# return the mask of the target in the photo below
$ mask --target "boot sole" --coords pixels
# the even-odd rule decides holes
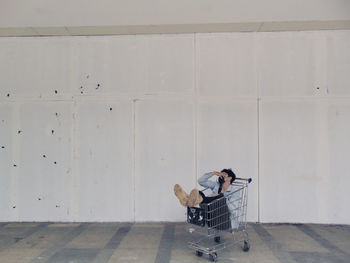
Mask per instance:
[[[174,187],[174,192],[176,196],[179,200],[180,202],[183,206],[187,206],[187,200],[188,202],[186,194],[181,187],[181,186],[176,184]]]

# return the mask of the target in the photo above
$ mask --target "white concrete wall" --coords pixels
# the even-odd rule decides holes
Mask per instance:
[[[157,25],[180,24],[204,24],[227,23],[286,21],[317,21],[350,20],[350,2],[346,0],[310,0],[306,1],[296,0],[266,0],[262,1],[258,0],[243,1],[219,0],[214,1],[210,0],[161,0],[103,0],[95,1],[77,0],[73,1],[65,0],[57,1],[35,0],[2,0],[0,4],[0,27],[50,27],[93,26]]]
[[[254,182],[250,185],[248,221],[277,222],[350,223],[350,211],[346,208],[350,195],[347,187],[350,183],[348,157],[350,153],[350,82],[348,76],[350,69],[350,31],[320,31],[316,32],[199,34],[96,37],[0,38],[0,45],[0,216],[1,221],[185,221],[184,211],[173,194],[173,184],[180,183],[187,191],[196,185],[196,179],[204,172],[230,167],[241,177],[252,177]]]

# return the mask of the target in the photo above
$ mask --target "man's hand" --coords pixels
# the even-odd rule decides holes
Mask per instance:
[[[213,171],[212,173],[211,171],[211,174],[221,177],[225,177],[228,175],[226,173],[222,172]]]

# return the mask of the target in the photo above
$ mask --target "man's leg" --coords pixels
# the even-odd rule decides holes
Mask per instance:
[[[193,207],[198,204],[200,204],[203,200],[202,196],[199,193],[198,189],[193,189],[190,194],[188,198],[188,203],[186,204],[190,207]]]
[[[206,203],[206,204],[211,202],[224,196],[222,193],[218,194],[217,196],[207,197],[205,196],[203,192],[199,191],[199,194],[202,196],[203,200],[201,203]]]

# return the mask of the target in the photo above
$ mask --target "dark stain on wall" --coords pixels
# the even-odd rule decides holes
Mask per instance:
[[[17,243],[23,239],[23,237],[15,237],[15,243]]]
[[[61,113],[53,111],[50,114],[51,118],[55,118],[56,117],[58,122],[60,122]],[[57,165],[57,161],[52,161],[50,153],[48,157],[46,154],[40,153],[42,154],[42,158],[47,159],[52,164]],[[51,127],[51,135],[57,135],[57,131],[58,133],[60,132],[54,129],[58,127]],[[110,112],[113,110],[112,106],[107,105],[105,109],[108,113],[109,110]],[[33,197],[37,199],[37,201],[41,201],[45,199],[44,198],[37,195]],[[96,83],[95,89],[98,90],[102,88],[102,87],[100,83]],[[18,129],[17,132],[18,135],[22,135],[24,134],[23,130]],[[83,86],[80,86],[81,95],[82,93],[83,95],[85,91]],[[59,204],[54,204],[53,202],[52,206],[56,205],[55,206],[56,208],[60,208],[62,206]],[[12,163],[13,167],[20,167],[14,162]],[[5,148],[5,145],[0,145],[1,149],[5,149],[7,146],[7,144]],[[59,90],[54,90],[54,94],[58,94]],[[5,119],[1,119],[3,120],[0,120],[4,125],[5,123]],[[66,173],[69,174],[71,171],[71,169],[68,169]],[[16,210],[16,205],[13,205],[12,208]],[[10,94],[8,92],[7,97],[10,97]],[[69,215],[69,210],[67,210],[67,214]],[[87,80],[89,77],[89,75],[87,75]],[[25,129],[27,128],[25,127],[21,127]],[[100,128],[99,124],[97,127]],[[93,90],[94,88],[90,86]],[[85,89],[87,88],[86,86]]]

